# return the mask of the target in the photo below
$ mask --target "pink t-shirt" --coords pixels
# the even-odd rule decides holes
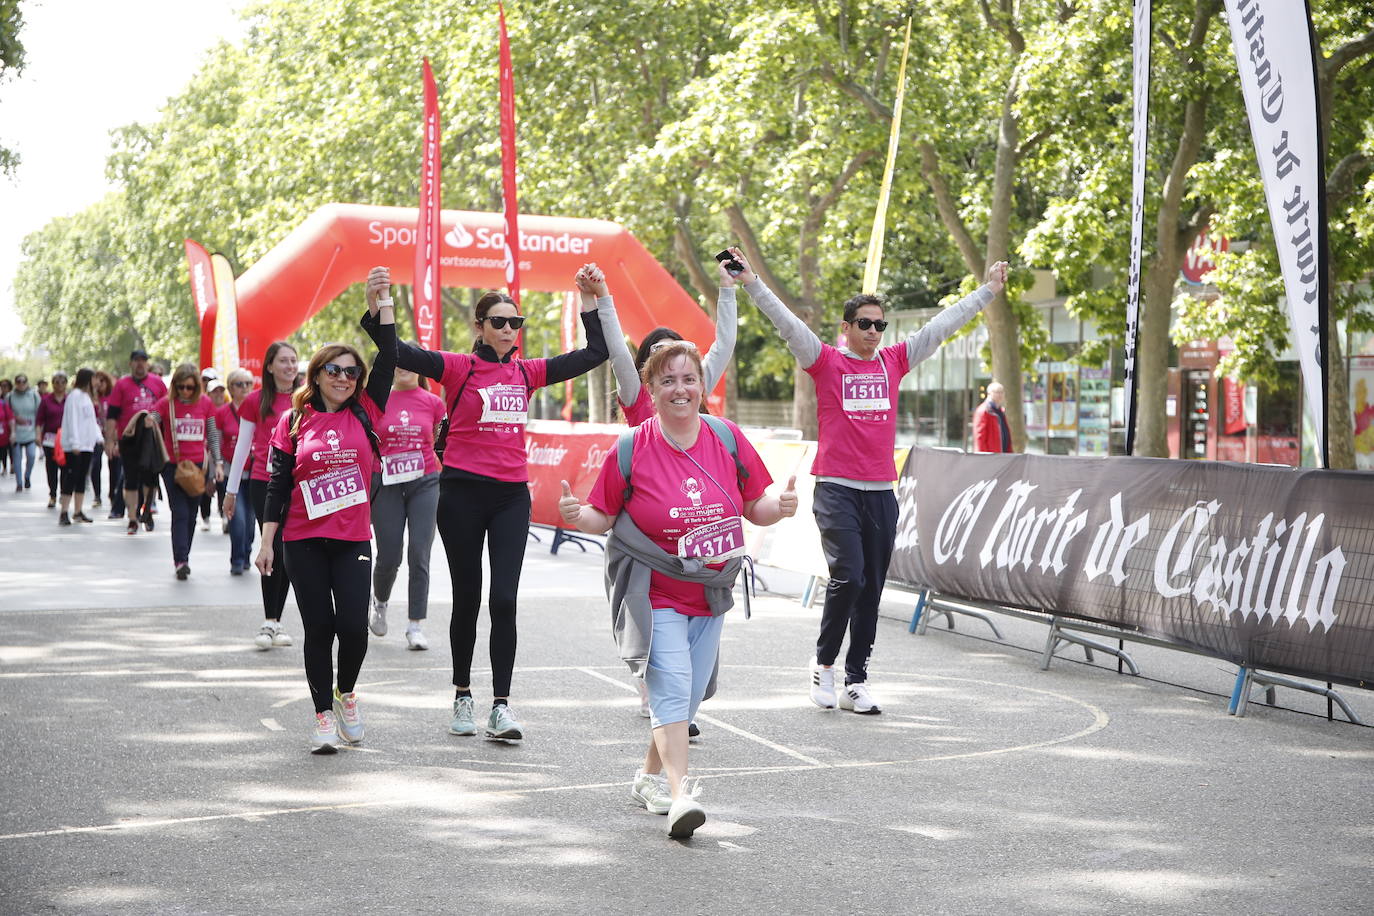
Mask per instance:
[[[632,404],[626,405],[621,401],[621,405],[628,425],[634,427],[639,426],[651,417],[655,416],[655,410],[652,399],[647,386],[641,384],[638,396]]]
[[[117,381],[107,401],[107,409],[114,407],[120,408],[117,419],[118,432],[121,436],[130,419],[139,411],[151,409],[158,400],[168,394],[165,383],[160,377],[149,373],[140,382],[128,374]]]
[[[439,471],[439,464],[433,448],[434,430],[444,417],[445,404],[438,396],[421,388],[410,390],[393,390],[389,397],[386,410],[376,429],[380,440],[380,449],[383,460],[383,483],[399,483]]]
[[[215,407],[208,397],[202,395],[194,404],[188,405],[171,401],[165,396],[156,402],[152,409],[162,417],[162,433],[167,452],[173,461],[188,460],[200,464],[205,460],[208,427],[207,420],[215,415]],[[174,411],[175,423],[172,415]]]
[[[291,411],[284,412],[275,425],[270,441],[272,447],[296,456],[289,507],[283,529],[283,539],[289,541],[320,537],[349,541],[367,541],[371,539],[370,494],[371,477],[377,470],[376,460],[364,428],[349,409],[320,413],[307,406],[301,421],[296,446],[291,441]],[[382,414],[364,391],[358,399],[376,430]]]
[[[221,436],[221,443],[220,450],[222,458],[226,462],[231,460],[237,444],[239,428],[239,420],[234,410],[232,402],[228,402],[214,409],[216,424]]]
[[[507,482],[528,482],[528,468],[525,438],[530,393],[546,384],[546,361],[542,359],[514,359],[504,363],[490,362],[468,353],[442,352],[445,366],[441,383],[447,392],[463,389],[451,419],[444,452],[444,466]]]
[[[10,441],[10,423],[14,419],[14,415],[7,401],[0,397],[0,446],[8,446]]]
[[[246,396],[238,411],[241,422],[249,422],[255,424],[250,457],[252,467],[249,476],[250,480],[270,481],[270,467],[268,457],[269,445],[279,417],[289,415],[291,408],[291,393],[278,391],[274,398],[272,410],[265,421],[259,416],[263,389],[257,389]]]
[[[895,481],[897,475],[894,457],[899,382],[909,369],[907,345],[903,342],[879,350],[874,361],[846,356],[834,346],[823,345],[820,357],[806,371],[812,376],[817,392],[818,448],[812,471],[813,475],[881,482]]]
[[[624,500],[625,482],[619,468],[617,449],[612,448],[586,500],[591,506],[611,517],[626,509],[637,526],[665,551],[681,556],[720,556],[731,550],[742,550],[744,545],[740,515],[746,503],[762,496],[772,480],[758,453],[733,423],[726,421],[735,432],[740,461],[749,474],[741,488],[735,461],[724,442],[703,422],[697,441],[684,454],[666,441],[656,416],[635,429],[632,465],[633,494],[627,506]],[[655,572],[651,575],[650,600],[654,608],[671,608],[688,616],[710,616],[704,587]]]

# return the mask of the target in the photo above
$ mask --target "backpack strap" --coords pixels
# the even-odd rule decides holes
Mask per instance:
[[[633,492],[631,480],[633,445],[636,428],[629,428],[618,435],[616,450],[619,469],[625,484],[623,492],[623,502],[628,502]]]
[[[738,444],[733,429],[722,419],[708,413],[701,416],[703,420],[726,446],[734,461],[742,493],[744,481],[748,479],[750,475],[740,459]]]

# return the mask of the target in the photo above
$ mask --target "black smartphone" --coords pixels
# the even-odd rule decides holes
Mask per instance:
[[[732,276],[739,276],[744,270],[744,266],[739,261],[735,259],[731,252],[727,250],[723,250],[715,255],[716,260],[723,263],[728,273]]]

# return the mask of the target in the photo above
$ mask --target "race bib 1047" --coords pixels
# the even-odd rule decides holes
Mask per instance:
[[[887,411],[891,409],[889,379],[884,373],[871,374],[846,374],[842,376],[842,409],[846,412],[870,412]]]
[[[367,502],[368,494],[361,470],[357,465],[351,465],[299,482],[308,518],[317,519],[349,507]]]
[[[425,466],[424,457],[422,451],[414,450],[383,456],[382,461],[382,482],[387,485],[406,482],[417,479],[423,475]]]
[[[526,388],[520,385],[509,385],[501,384],[478,389],[483,405],[483,411],[479,422],[486,424],[526,424],[528,419],[528,394]]]
[[[735,516],[694,528],[678,539],[678,556],[682,558],[697,558],[722,561],[741,556],[745,553],[744,535],[741,517]]]

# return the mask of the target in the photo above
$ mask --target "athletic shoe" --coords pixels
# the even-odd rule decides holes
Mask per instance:
[[[684,776],[682,789],[677,799],[672,802],[668,815],[668,834],[670,838],[679,839],[688,838],[706,821],[706,813],[696,798],[696,791],[688,792],[686,784],[687,780]]]
[[[372,600],[372,608],[369,614],[369,630],[378,637],[384,637],[387,632],[386,614],[388,602],[376,600],[375,595]]]
[[[837,700],[834,679],[834,667],[827,668],[819,665],[815,657],[810,660],[810,699],[817,706],[828,709],[835,708]]]
[[[183,563],[181,564],[177,564],[175,573],[177,580],[184,581],[190,576],[190,569],[188,564]]]
[[[407,627],[406,636],[409,650],[423,651],[429,649],[429,643],[418,624],[413,622]]]
[[[138,531],[138,522],[132,519],[130,519],[127,525],[126,534],[131,536],[136,534]]]
[[[650,813],[658,815],[666,815],[671,808],[672,800],[665,775],[659,774],[648,774],[638,771],[632,783],[631,798]]]
[[[209,518],[202,518],[201,523],[201,530],[207,532],[210,530]]]
[[[47,506],[48,509],[51,509],[55,507],[57,503],[56,497],[50,497]]]
[[[150,532],[154,530],[154,520],[151,511],[145,511],[143,518],[143,524],[146,531]]]
[[[846,685],[844,690],[839,697],[839,705],[841,709],[852,711],[859,714],[876,715],[881,713],[881,707],[868,691],[867,685],[863,681]]]
[[[701,733],[699,727],[695,721],[690,721],[688,731],[689,738],[694,738],[699,737]]]
[[[474,719],[474,701],[471,696],[455,697],[453,708],[453,716],[450,723],[449,732],[454,735],[465,736],[472,736],[476,734],[476,725]]]
[[[107,519],[112,520],[121,519],[125,516],[123,512],[116,511],[112,511],[107,515]]]
[[[646,718],[651,718],[651,708],[647,688],[647,684],[643,678],[635,678],[640,697],[640,716]]]
[[[254,639],[255,645],[262,650],[268,650],[273,646],[274,629],[270,623],[264,623],[257,634]]]
[[[316,754],[333,754],[337,752],[337,746],[340,740],[333,711],[316,712],[316,721],[311,737],[312,748],[311,753]]]
[[[92,507],[97,509],[102,507],[102,503],[101,499],[97,498],[93,500]]]
[[[240,576],[244,574],[244,568],[239,566],[231,566],[230,573],[233,576]]]
[[[228,534],[229,530],[229,520],[225,519],[221,519],[221,534]]]
[[[67,512],[62,512],[59,517],[58,524],[61,526],[70,526],[72,522]]]
[[[333,702],[333,707],[340,737],[350,744],[358,744],[362,742],[364,737],[364,728],[357,697],[355,692],[341,694],[335,687]]]
[[[273,628],[272,641],[272,646],[276,648],[289,647],[293,646],[293,639],[284,629],[278,620]]]
[[[93,523],[93,519],[87,516],[82,512],[72,513],[71,520],[86,523]]]
[[[508,704],[493,705],[485,731],[486,738],[506,740],[521,740],[523,736],[523,728],[514,715]]]

